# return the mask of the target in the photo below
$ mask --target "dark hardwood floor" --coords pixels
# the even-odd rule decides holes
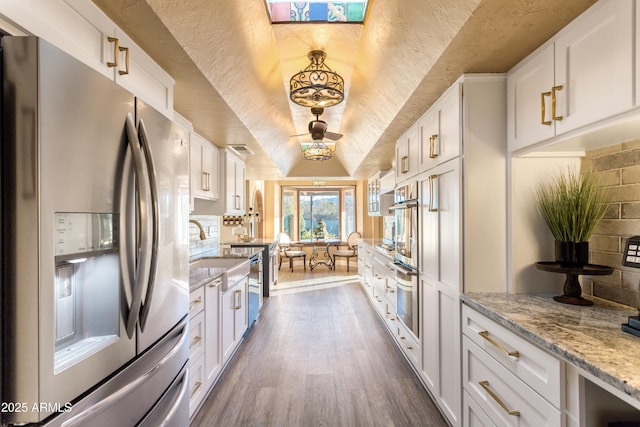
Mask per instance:
[[[271,292],[256,323],[191,424],[192,427],[231,426],[442,426],[447,425],[374,311],[352,271],[331,272],[317,269],[312,273],[290,273],[281,269],[279,290]]]

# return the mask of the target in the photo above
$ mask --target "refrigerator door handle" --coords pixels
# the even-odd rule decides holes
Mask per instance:
[[[142,152],[140,148],[138,134],[135,127],[132,115],[128,112],[126,120],[127,133],[135,170],[136,186],[138,195],[137,202],[137,206],[140,220],[138,233],[139,239],[139,243],[136,248],[137,252],[137,262],[135,276],[135,281],[130,309],[126,325],[127,335],[132,339],[142,303],[142,294],[149,275],[151,259],[149,244],[150,240],[149,236],[150,232],[149,209],[150,202],[149,185],[149,180],[146,172],[145,163]]]
[[[143,120],[140,118],[138,133],[143,153],[146,159],[147,173],[150,186],[149,185],[151,200],[151,221],[152,229],[151,256],[147,289],[145,299],[140,312],[140,329],[144,331],[150,308],[154,289],[158,260],[159,230],[159,219],[158,196],[156,173],[146,129]]]

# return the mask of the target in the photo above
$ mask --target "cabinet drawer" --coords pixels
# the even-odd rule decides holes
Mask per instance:
[[[204,287],[201,287],[191,292],[190,291],[189,300],[189,312],[190,318],[192,318],[204,309]]]
[[[561,412],[482,349],[467,337],[463,335],[463,387],[485,412],[496,425],[526,427],[561,426],[562,416]]]
[[[190,358],[195,359],[202,355],[204,353],[205,343],[205,312],[201,312],[190,319],[189,328],[190,339],[189,344],[189,352]]]
[[[401,349],[407,356],[416,369],[420,370],[421,368],[421,349],[418,342],[412,333],[411,334],[404,324],[396,319],[394,332]]]
[[[482,409],[469,394],[468,392],[464,391],[463,394],[463,427],[494,427],[496,426]]]
[[[204,356],[197,359],[190,359],[189,366],[189,416],[192,417],[204,397],[206,389],[205,384],[205,379]]]
[[[465,305],[463,305],[462,326],[465,335],[498,361],[507,369],[543,396],[555,406],[559,408],[561,404],[561,361],[537,346]]]

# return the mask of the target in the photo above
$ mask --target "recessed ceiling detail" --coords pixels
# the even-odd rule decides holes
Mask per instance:
[[[268,10],[272,23],[311,22],[323,22],[362,23],[366,15],[368,0],[360,0],[326,1],[317,0],[306,2],[302,2],[275,0],[266,0]]]

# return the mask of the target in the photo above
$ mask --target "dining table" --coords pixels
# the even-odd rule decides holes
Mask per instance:
[[[334,268],[334,259],[331,254],[330,248],[345,245],[347,243],[339,239],[325,238],[321,239],[317,239],[304,239],[294,242],[293,243],[307,247],[311,247],[312,251],[309,260],[309,268],[312,270],[319,265],[327,266],[330,270]]]

